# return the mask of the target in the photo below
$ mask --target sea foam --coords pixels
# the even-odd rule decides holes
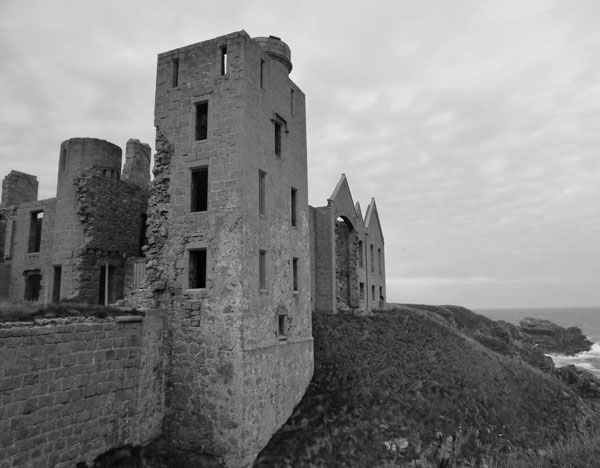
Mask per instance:
[[[600,378],[600,343],[594,343],[589,351],[585,351],[572,356],[557,354],[549,354],[557,367],[563,367],[569,365],[575,365],[589,371],[595,375],[595,376]]]

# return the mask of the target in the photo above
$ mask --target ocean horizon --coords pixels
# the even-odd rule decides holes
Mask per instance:
[[[556,354],[550,354],[557,367],[561,367],[572,364],[585,369],[600,378],[600,306],[595,307],[563,307],[541,308],[507,308],[473,309],[473,311],[494,320],[502,320],[517,325],[522,319],[529,317],[548,320],[563,327],[578,327],[588,339],[594,343],[591,350],[572,356],[568,356]]]

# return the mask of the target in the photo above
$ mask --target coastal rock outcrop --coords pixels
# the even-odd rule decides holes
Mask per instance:
[[[565,328],[546,320],[531,318],[525,318],[520,323],[519,329],[521,333],[525,335],[544,353],[554,353],[571,355],[590,350],[592,345],[579,328],[575,327]]]

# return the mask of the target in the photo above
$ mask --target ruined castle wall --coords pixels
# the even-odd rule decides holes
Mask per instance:
[[[278,40],[264,38],[268,47],[264,49],[251,42],[245,49],[245,84],[244,129],[246,170],[250,177],[245,178],[244,221],[243,280],[246,284],[244,303],[243,330],[244,370],[242,439],[245,447],[245,463],[250,462],[271,436],[287,419],[302,396],[312,376],[312,338],[310,292],[310,268],[305,106],[304,94],[288,77],[287,65],[267,55],[271,43],[275,48],[285,44]],[[257,269],[261,249],[266,254],[265,286],[261,289]],[[259,170],[265,174],[264,213],[259,213]],[[274,142],[274,125],[281,124],[281,152],[277,154]],[[296,279],[294,286],[294,262]]]
[[[145,215],[147,208],[147,191],[137,186],[124,182],[116,177],[116,173],[104,175],[104,169],[98,168],[83,173],[76,181],[77,213],[84,232],[83,242],[75,252],[80,259],[76,266],[78,277],[78,299],[85,302],[98,303],[99,299],[101,275],[101,267],[109,268],[108,288],[109,304],[123,297],[125,276],[125,259],[140,256],[140,242],[142,229],[145,229]]]
[[[13,206],[37,200],[39,183],[36,176],[12,170],[3,180],[2,185],[2,194],[0,200],[0,205],[4,207]]]
[[[240,453],[241,375],[241,304],[242,292],[241,267],[242,233],[241,208],[242,188],[239,181],[243,173],[244,163],[238,138],[242,130],[240,103],[242,63],[242,35],[232,35],[161,54],[158,60],[155,124],[157,128],[158,171],[155,165],[155,177],[161,184],[156,189],[161,195],[152,198],[149,213],[149,255],[148,268],[149,286],[158,302],[167,305],[171,355],[165,432],[180,448],[210,453],[217,457],[235,457]],[[192,210],[192,173],[203,168],[208,170],[207,206],[205,210]],[[206,287],[194,287],[190,280],[190,256],[201,250],[206,251]],[[205,102],[208,110],[206,138],[197,139],[195,133],[196,107]],[[223,46],[228,46],[228,73],[222,76],[219,69],[219,55]],[[177,78],[174,83],[173,72],[177,61]]]
[[[314,217],[314,226],[312,250],[315,265],[313,274],[315,286],[315,290],[313,294],[315,303],[314,308],[315,312],[334,312],[336,308],[335,300],[336,284],[335,261],[334,257],[335,253],[335,235],[334,228],[335,218],[333,218],[331,207],[317,207],[313,209]]]
[[[76,319],[50,319],[33,324],[0,324],[0,395],[2,402],[0,409],[0,458],[3,466],[14,468],[71,468],[83,461],[90,463],[98,455],[113,447],[128,443],[143,444],[158,435],[163,412],[162,389],[162,316],[150,313],[145,319],[138,317],[124,317],[104,320],[80,318]]]
[[[56,199],[43,200],[25,203],[18,206],[11,217],[12,236],[9,240],[10,245],[5,253],[11,255],[4,261],[10,264],[9,301],[13,303],[19,303],[27,299],[25,295],[27,275],[37,271],[42,275],[38,297],[34,302],[41,303],[51,302],[52,296],[52,270],[51,261],[54,244],[54,226]],[[43,213],[41,235],[38,249],[32,245],[33,238],[32,225],[36,213]]]

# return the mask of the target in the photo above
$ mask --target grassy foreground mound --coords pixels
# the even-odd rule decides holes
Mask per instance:
[[[549,373],[532,366],[528,362],[548,364],[530,349],[510,338],[511,329],[494,330],[495,323],[466,309],[454,307],[410,306],[402,309],[376,313],[372,316],[330,315],[314,315],[313,334],[315,341],[315,375],[307,392],[289,420],[275,435],[254,464],[255,468],[280,467],[425,467],[484,466],[485,460],[511,453],[527,454],[567,437],[585,432],[600,417],[591,404]],[[488,341],[501,355],[484,344]]]

